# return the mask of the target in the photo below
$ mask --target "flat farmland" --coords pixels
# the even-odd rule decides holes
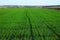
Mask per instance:
[[[47,9],[39,8],[0,8],[0,40],[60,40],[60,11],[56,10]]]

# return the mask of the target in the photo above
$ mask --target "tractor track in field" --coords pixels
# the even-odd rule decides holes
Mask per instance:
[[[33,31],[32,28],[33,30],[32,25],[30,18],[27,14],[27,9],[26,11],[26,15],[30,25],[30,29],[31,35],[30,37],[32,37],[32,40],[34,40],[34,38],[37,37],[33,35]],[[42,38],[40,39],[43,40],[44,39],[45,40],[45,36],[43,34],[43,36],[39,34],[38,28],[36,26],[36,29],[38,33],[38,37]]]
[[[26,15],[30,25],[30,29],[32,40],[34,40],[33,34],[32,27],[31,21],[28,15],[27,14],[27,9],[26,11]]]
[[[49,26],[49,25],[45,23],[45,24],[49,30],[51,30],[58,38],[58,40],[60,40],[60,35],[55,32],[55,30],[50,27]]]
[[[37,37],[33,35],[33,31],[32,28],[33,30],[32,25],[30,18],[27,14],[28,9],[27,11],[26,9],[26,15],[30,25],[30,29],[32,40],[34,40],[35,37]],[[43,34],[43,36],[39,34],[38,28],[36,26],[36,29],[38,33],[38,37],[42,38],[40,39],[43,40],[44,39],[45,40],[45,36]]]
[[[38,33],[38,37],[42,38],[40,39],[43,40],[44,39],[45,40],[45,36],[43,34],[43,36],[39,34],[39,32],[38,28],[36,26],[37,29],[36,29]]]
[[[56,37],[57,35],[58,40],[60,40],[60,35],[56,33],[56,31],[52,28],[50,27],[53,27],[48,25],[50,24],[45,22],[47,21],[44,21],[45,17],[42,22],[47,26],[47,28],[55,34]],[[40,17],[41,17],[41,16],[40,15]]]
[[[56,33],[56,32],[53,28],[52,29],[50,25],[49,27],[49,24],[44,21],[43,21],[49,30],[51,30],[55,35],[56,37],[57,35],[58,40],[60,40],[60,35]]]
[[[38,36],[42,38],[40,39],[43,40],[44,39],[45,40],[45,37],[44,35],[40,35],[39,32],[38,27],[36,27],[37,33],[38,31]]]

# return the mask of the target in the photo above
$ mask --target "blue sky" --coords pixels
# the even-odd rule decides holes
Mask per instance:
[[[60,0],[0,0],[0,5],[60,5]]]

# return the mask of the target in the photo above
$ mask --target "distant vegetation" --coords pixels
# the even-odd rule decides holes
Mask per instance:
[[[60,5],[52,5],[50,6],[45,6],[41,7],[44,8],[55,9],[60,10]]]
[[[0,8],[43,8],[54,9],[60,10],[60,5],[56,5],[44,6],[29,6],[17,5],[0,5]]]

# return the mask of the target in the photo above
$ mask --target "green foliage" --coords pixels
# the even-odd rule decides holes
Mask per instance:
[[[59,32],[60,28],[60,12],[56,10],[47,9],[39,8],[0,8],[0,40],[59,40],[60,38],[59,39],[60,34],[60,30]],[[30,22],[29,23],[29,21],[30,21]],[[32,31],[31,32],[31,30],[32,30]]]

